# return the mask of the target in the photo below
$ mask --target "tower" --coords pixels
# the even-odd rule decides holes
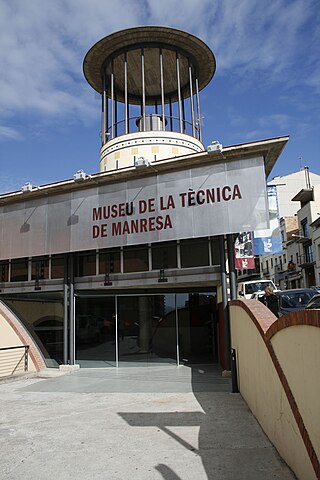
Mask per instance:
[[[140,166],[160,160],[204,151],[202,141],[200,99],[199,93],[210,81],[214,74],[216,65],[214,55],[207,45],[195,36],[173,28],[154,26],[145,26],[123,30],[112,34],[98,41],[86,54],[83,65],[84,74],[89,84],[102,96],[102,119],[100,161],[100,171],[103,172],[135,165]]]

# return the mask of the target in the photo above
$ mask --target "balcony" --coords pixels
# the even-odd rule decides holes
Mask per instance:
[[[315,262],[313,256],[313,252],[309,252],[308,254],[304,254],[299,256],[299,258],[298,265],[303,268],[313,265],[317,262]]]

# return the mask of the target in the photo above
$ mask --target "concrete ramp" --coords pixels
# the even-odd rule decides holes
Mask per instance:
[[[1,421],[2,425],[0,471],[1,478],[18,480],[27,478],[53,480],[77,479],[148,480],[232,480],[236,479],[255,480],[286,480],[295,478],[266,437],[239,394],[231,394],[229,380],[221,378],[221,373],[217,366],[199,365],[192,367],[139,367],[116,369],[81,370],[73,374],[47,379],[28,379],[0,384]]]

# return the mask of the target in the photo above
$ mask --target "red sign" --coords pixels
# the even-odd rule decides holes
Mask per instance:
[[[239,234],[235,242],[235,270],[246,270],[255,268],[254,254],[253,239],[253,232],[244,232]]]

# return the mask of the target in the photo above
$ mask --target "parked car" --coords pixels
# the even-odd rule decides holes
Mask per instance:
[[[251,297],[251,299],[255,299],[261,301],[262,297],[266,294],[265,293],[264,291],[258,291],[254,293],[253,293]]]
[[[259,292],[264,291],[267,286],[271,286],[273,290],[277,290],[275,285],[271,280],[263,279],[258,279],[260,280],[255,280],[240,282],[238,282],[237,289],[237,294],[238,298],[246,299],[250,299],[255,292]]]
[[[284,290],[280,292],[276,292],[279,298],[279,315],[285,315],[293,311],[301,310],[305,309],[306,306],[311,299],[316,295],[316,290],[309,288],[304,289],[298,289]]]
[[[258,291],[252,294],[251,299],[255,299],[261,301],[262,301],[262,297],[264,297],[265,293],[265,291],[263,290],[259,291]],[[282,290],[274,289],[273,291],[276,295],[276,293],[281,291]]]
[[[305,308],[306,309],[320,309],[320,294],[316,294],[308,303]]]
[[[318,293],[320,293],[320,286],[314,286],[310,287],[310,288],[316,291],[316,295]]]

